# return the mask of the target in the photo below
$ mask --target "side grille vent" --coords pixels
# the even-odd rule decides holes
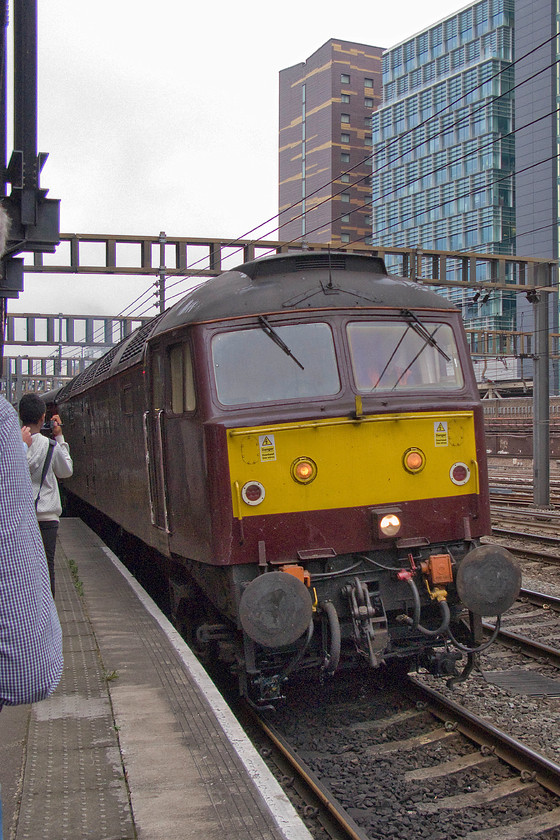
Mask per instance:
[[[148,323],[143,326],[138,328],[131,336],[128,344],[119,360],[119,366],[124,362],[129,360],[135,356],[140,355],[148,338],[158,322],[165,313],[161,314]]]
[[[96,362],[91,362],[93,363],[86,368],[74,379],[69,383],[67,392],[65,392],[64,396],[70,395],[81,388],[91,377],[95,371]],[[59,396],[60,399],[62,397],[62,393]],[[92,366],[95,370],[91,371]]]
[[[295,267],[297,271],[324,270],[337,270],[346,271],[346,256],[340,255],[318,254],[295,260]]]
[[[119,349],[119,345],[115,345],[101,358],[96,370],[95,374],[95,378],[99,377],[108,370],[114,357]]]

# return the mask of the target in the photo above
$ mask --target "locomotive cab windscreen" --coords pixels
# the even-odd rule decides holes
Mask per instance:
[[[263,319],[266,329],[262,325],[216,333],[212,340],[211,351],[218,401],[225,406],[229,406],[278,401],[303,400],[336,396],[341,391],[341,379],[333,330],[328,323],[319,321],[294,324],[271,323],[269,319]],[[364,394],[383,391],[404,392],[415,390],[459,391],[464,387],[464,380],[457,345],[450,325],[409,315],[409,320],[391,320],[387,317],[352,319],[347,321],[337,344],[343,344],[345,334],[354,388]],[[344,345],[338,351],[341,357],[345,355]]]
[[[296,400],[335,395],[340,391],[340,380],[332,331],[328,323],[320,322],[271,326],[266,319],[267,328],[254,327],[217,333],[212,340],[212,357],[218,400],[224,405],[258,404],[262,402]]]
[[[365,393],[376,391],[404,391],[412,389],[432,389],[457,390],[463,387],[464,381],[453,333],[449,325],[431,322],[418,322],[414,328],[409,324],[397,322],[353,321],[347,324],[347,335],[355,384],[358,390]]]

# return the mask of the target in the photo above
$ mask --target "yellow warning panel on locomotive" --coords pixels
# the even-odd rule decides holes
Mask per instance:
[[[268,426],[228,430],[228,450],[234,514],[244,516],[397,503],[425,498],[440,498],[478,493],[478,474],[473,412],[468,411],[372,415],[355,420],[344,417],[314,421],[278,424]],[[422,454],[419,470],[405,469],[404,457],[412,449]],[[263,491],[241,493],[242,489],[253,485],[261,487]],[[461,482],[457,482],[457,465],[462,465]],[[301,478],[306,466],[309,474]]]

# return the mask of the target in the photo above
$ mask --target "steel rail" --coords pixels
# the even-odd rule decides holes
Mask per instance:
[[[355,840],[369,840],[366,832],[361,829],[347,813],[344,808],[327,788],[320,781],[302,759],[298,757],[285,739],[270,722],[266,721],[253,710],[245,703],[243,709],[266,735],[283,758],[287,760],[298,776],[305,784],[306,796],[311,795],[314,806],[324,811],[324,816],[317,815],[323,826],[333,837]],[[339,830],[336,834],[331,833],[332,828]]]
[[[498,526],[492,526],[492,532],[498,535],[518,537],[523,537],[541,542],[560,546],[560,537],[545,534],[541,534],[527,531],[518,531]]]
[[[538,606],[547,606],[552,609],[560,611],[560,597],[555,596],[523,588],[520,588],[519,599],[525,599]]]
[[[417,699],[425,703],[430,711],[443,721],[451,721],[456,724],[459,731],[473,742],[491,749],[496,756],[521,772],[526,771],[534,775],[535,780],[554,794],[560,796],[560,765],[556,764],[505,733],[496,727],[437,692],[421,684],[416,677],[408,675],[410,689]]]
[[[530,557],[539,560],[543,560],[553,565],[560,564],[560,554],[551,554],[540,549],[533,549],[526,547],[512,545],[506,542],[505,546],[501,541],[493,541],[491,537],[483,537],[481,542],[486,545],[490,545],[494,544],[499,545],[504,545],[512,554]]]
[[[540,550],[508,545],[507,547],[510,552],[517,555],[526,556],[538,560],[546,561],[552,565],[560,564],[560,556]]]
[[[544,656],[555,665],[560,666],[560,650],[521,634],[506,629],[502,626],[499,630],[497,638],[507,645],[518,647],[526,653],[533,656]],[[560,612],[560,598],[531,590],[521,588],[519,595],[519,600],[526,600],[536,606],[546,607]],[[487,634],[491,634],[495,629],[495,625],[489,622],[482,622],[482,628]]]
[[[552,663],[557,666],[560,666],[560,649],[549,646],[518,633],[500,628],[497,637],[503,643],[509,646],[516,646],[526,653],[533,656],[544,656]],[[482,626],[484,631],[490,634],[495,630],[495,625],[488,622],[482,622]]]

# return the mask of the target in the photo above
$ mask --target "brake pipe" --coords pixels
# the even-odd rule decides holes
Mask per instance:
[[[336,608],[331,601],[320,602],[320,607],[325,613],[328,620],[330,635],[330,650],[325,656],[322,666],[323,672],[329,675],[333,675],[339,664],[341,648],[341,635],[340,624]]]
[[[420,623],[421,606],[419,592],[411,573],[403,569],[397,576],[400,579],[406,581],[412,590],[414,602],[414,614],[412,618],[403,614],[402,620],[406,623],[411,625],[414,630],[417,630],[427,637],[435,637],[449,632],[450,614],[449,606],[443,596],[437,598],[440,611],[442,615],[442,622],[438,628],[433,630],[423,627]]]

